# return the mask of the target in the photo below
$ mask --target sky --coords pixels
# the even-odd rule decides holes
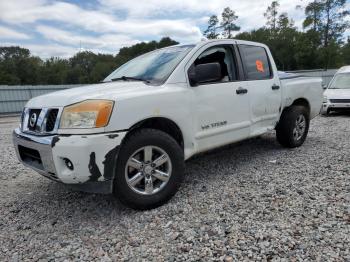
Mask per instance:
[[[0,0],[0,46],[19,46],[27,48],[34,54],[44,59],[52,56],[63,57],[70,57],[80,50],[87,50],[97,53],[105,53],[116,54],[121,47],[132,45],[142,41],[158,40],[164,36],[168,36],[181,43],[191,43],[200,41],[202,37],[202,31],[206,28],[209,15],[216,14],[219,18],[223,9],[228,6],[235,11],[238,16],[237,24],[241,27],[241,31],[248,31],[262,26],[266,23],[263,14],[272,0],[153,0],[73,0],[69,1],[37,0]],[[280,12],[287,12],[300,29],[304,16],[303,10],[297,9],[297,4],[303,7],[312,0],[280,0]],[[346,3],[350,10],[350,0]],[[348,30],[345,35],[350,35]]]

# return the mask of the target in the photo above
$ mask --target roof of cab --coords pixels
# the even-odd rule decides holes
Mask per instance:
[[[202,40],[196,43],[197,47],[199,44],[200,46],[209,43],[213,42],[217,42],[226,43],[224,42],[231,43],[235,43],[240,44],[251,45],[258,46],[267,47],[266,45],[262,43],[249,41],[236,39],[209,39],[203,38]]]
[[[343,73],[350,73],[350,66],[344,66],[342,67],[338,70],[336,74]]]

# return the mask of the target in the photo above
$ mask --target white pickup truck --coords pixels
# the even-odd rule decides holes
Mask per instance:
[[[310,120],[319,114],[323,100],[321,79],[286,75],[281,80],[268,47],[262,44],[231,39],[225,40],[203,41],[195,45],[179,45],[156,50],[133,59],[112,72],[102,83],[52,93],[31,99],[24,108],[20,127],[13,131],[13,141],[19,160],[39,173],[53,180],[67,184],[78,190],[101,193],[114,193],[124,204],[137,209],[147,209],[157,207],[171,198],[179,188],[184,172],[184,161],[196,154],[218,147],[260,135],[274,129],[281,145],[290,148],[302,145],[307,135]]]

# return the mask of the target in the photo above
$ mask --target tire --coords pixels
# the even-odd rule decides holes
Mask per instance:
[[[309,128],[310,119],[308,110],[303,106],[292,106],[286,109],[285,109],[281,116],[280,120],[276,128],[276,134],[277,140],[283,147],[293,148],[301,146],[304,142],[307,136]],[[299,124],[302,119],[304,119],[304,128],[301,128],[301,124],[297,126],[297,120]]]
[[[184,168],[184,158],[183,151],[179,144],[169,135],[161,131],[153,129],[140,129],[129,135],[124,140],[119,152],[117,162],[113,193],[122,203],[134,209],[144,210],[158,207],[168,201],[178,190],[183,180]],[[163,174],[170,174],[168,177]]]

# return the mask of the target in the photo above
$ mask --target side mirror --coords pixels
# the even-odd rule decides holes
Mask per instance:
[[[322,84],[322,88],[325,89],[327,89],[328,86],[326,84]]]
[[[200,64],[196,66],[192,65],[188,72],[190,83],[193,86],[202,83],[213,82],[218,81],[222,79],[221,68],[220,64],[215,62],[216,63],[212,63]]]

